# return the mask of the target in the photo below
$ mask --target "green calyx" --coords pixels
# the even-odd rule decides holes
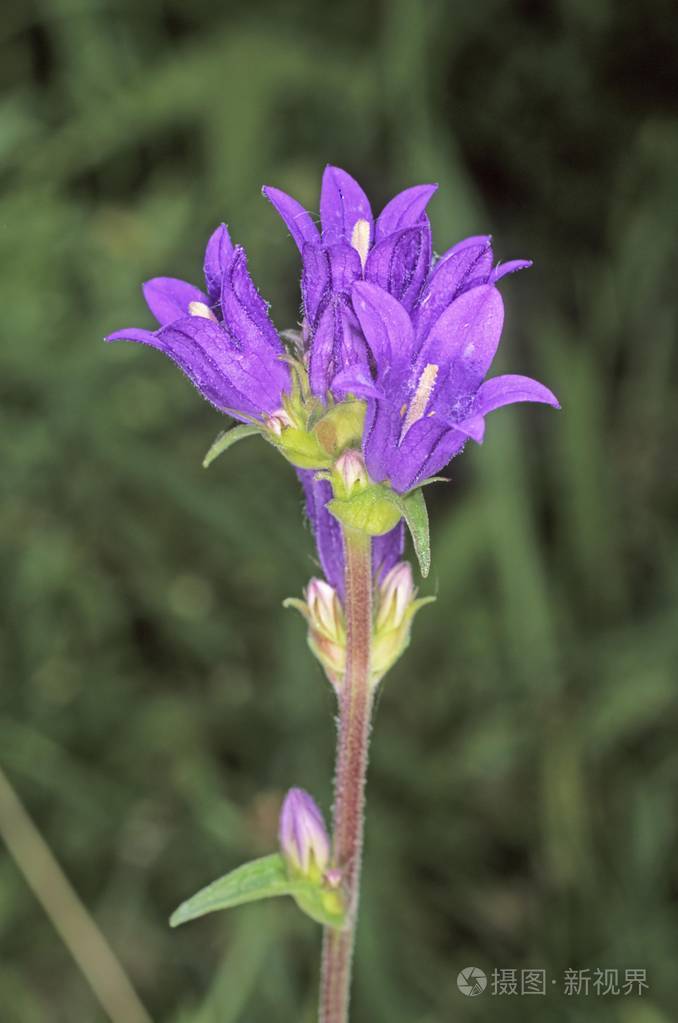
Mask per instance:
[[[399,494],[386,484],[371,484],[345,499],[335,497],[326,507],[346,527],[364,532],[372,536],[377,536],[390,532],[403,517],[410,531],[422,576],[426,577],[430,569],[430,545],[428,515],[422,488],[416,488],[405,494]]]

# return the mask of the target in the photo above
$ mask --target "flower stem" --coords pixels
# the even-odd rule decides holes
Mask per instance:
[[[347,630],[347,654],[345,678],[340,693],[335,788],[334,825],[332,862],[341,872],[348,905],[348,918],[344,929],[325,928],[323,945],[319,1021],[323,1023],[348,1023],[353,951],[358,911],[363,836],[365,788],[372,704],[372,690],[370,682],[370,662],[372,627],[372,588],[371,539],[366,533],[344,528],[344,547],[346,572],[345,607]]]

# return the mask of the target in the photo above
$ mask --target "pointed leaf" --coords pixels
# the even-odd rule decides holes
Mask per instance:
[[[218,435],[203,459],[202,467],[207,468],[213,461],[241,439],[260,433],[260,428],[246,424],[242,424],[226,431],[223,431]]]
[[[338,927],[342,925],[345,915],[342,898],[340,892],[329,888],[322,882],[289,876],[285,861],[279,852],[248,863],[232,871],[201,890],[195,895],[180,905],[170,918],[170,926],[175,927],[212,912],[267,898],[291,895],[303,911],[320,923]]]
[[[398,500],[398,504],[411,534],[415,552],[418,560],[422,577],[426,578],[429,572],[431,559],[428,513],[422,489],[418,488],[402,496],[394,495]]]

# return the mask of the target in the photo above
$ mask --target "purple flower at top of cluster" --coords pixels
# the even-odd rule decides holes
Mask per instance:
[[[344,596],[345,574],[342,529],[338,521],[325,506],[333,497],[331,483],[322,479],[316,479],[313,471],[298,470],[306,500],[306,510],[313,534],[321,566],[326,579],[334,587],[343,603]],[[372,545],[373,578],[377,583],[400,560],[404,547],[404,524],[401,522],[388,533],[373,538]]]
[[[310,383],[313,393],[322,399],[330,389],[337,373],[356,362],[367,366],[368,352],[351,307],[350,292],[354,282],[364,279],[385,289],[409,311],[415,306],[428,276],[432,253],[431,230],[425,209],[437,186],[432,184],[414,186],[396,195],[374,220],[368,199],[359,184],[341,168],[327,166],[323,176],[320,200],[320,231],[309,213],[294,199],[278,189],[267,186],[263,190],[286,224],[302,255],[303,260],[302,289],[305,340],[307,345]]]
[[[290,367],[280,358],[285,351],[268,314],[267,305],[258,293],[248,272],[246,254],[242,247],[233,245],[225,225],[221,225],[212,235],[206,247],[204,266],[206,292],[182,280],[166,277],[155,278],[143,284],[143,294],[148,306],[160,325],[155,331],[137,328],[122,329],[107,336],[106,341],[127,340],[146,344],[163,352],[175,362],[209,402],[238,419],[259,419],[280,409],[282,395],[290,386]]]
[[[388,481],[401,493],[440,471],[460,451],[469,437],[481,444],[484,436],[484,417],[496,408],[516,402],[539,402],[559,407],[556,397],[543,385],[525,376],[507,375],[485,380],[499,343],[503,322],[503,303],[490,271],[486,283],[477,283],[477,267],[472,280],[461,269],[470,262],[469,252],[483,245],[476,239],[462,243],[455,265],[455,273],[443,266],[435,271],[420,304],[412,316],[386,291],[368,282],[357,282],[352,289],[353,306],[373,358],[369,373],[359,364],[344,370],[334,382],[334,387],[368,400],[363,445],[366,466],[374,482]],[[440,291],[436,287],[436,274],[444,274],[448,277]]]

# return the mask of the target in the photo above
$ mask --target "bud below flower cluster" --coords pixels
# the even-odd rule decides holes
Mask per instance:
[[[419,609],[436,598],[431,597],[416,599],[416,589],[414,585],[411,566],[408,562],[400,562],[389,571],[380,584],[377,591],[377,604],[373,632],[372,669],[372,681],[374,686],[400,657],[409,644],[412,620]]]
[[[344,611],[336,590],[324,580],[312,577],[304,593],[305,601],[290,597],[284,603],[299,610],[308,623],[308,642],[310,648],[323,667],[331,683],[337,688],[345,672],[346,656],[346,636]]]
[[[370,483],[363,456],[358,450],[348,449],[336,461],[332,475],[333,489],[334,495],[341,500],[348,500],[356,494],[366,489]]]
[[[330,844],[322,813],[311,796],[301,788],[291,788],[286,796],[280,813],[279,832],[280,848],[289,870],[310,879],[320,880],[329,864]]]

